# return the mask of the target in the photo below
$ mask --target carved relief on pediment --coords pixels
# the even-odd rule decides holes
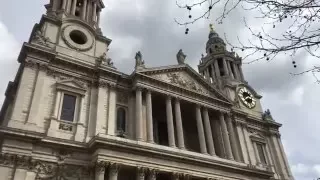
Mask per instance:
[[[168,72],[170,73],[156,74],[152,76],[152,77],[177,86],[190,90],[203,94],[208,95],[209,93],[209,92],[204,86],[199,83],[193,78],[188,74],[184,72]]]

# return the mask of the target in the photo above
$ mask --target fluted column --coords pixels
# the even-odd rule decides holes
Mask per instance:
[[[152,169],[151,170],[150,169],[147,177],[147,180],[156,180],[156,174],[157,174],[156,170]]]
[[[147,141],[151,143],[155,142],[154,141],[153,134],[153,125],[152,108],[152,96],[150,91],[149,90],[146,94],[146,98],[147,110],[146,115],[147,113]]]
[[[142,90],[139,88],[137,88],[136,91],[136,140],[142,140]]]
[[[87,1],[89,0],[83,0],[83,3],[81,15],[81,19],[84,20],[86,19],[86,15],[87,5]]]
[[[145,168],[141,167],[137,167],[137,176],[136,180],[144,180],[145,178]]]
[[[203,108],[203,114],[205,130],[208,147],[208,151],[210,155],[214,155],[215,157],[216,153],[215,155],[214,143],[212,133],[209,117],[207,108]]]
[[[181,114],[180,103],[179,99],[175,99],[175,116],[177,132],[178,146],[181,149],[185,149],[184,139],[183,128]]]
[[[52,2],[52,11],[55,12],[58,10],[58,2],[59,1],[55,0],[53,1]]]
[[[229,114],[228,113],[226,118],[227,124],[227,126],[229,134],[230,141],[233,154],[236,161],[240,162],[241,160],[240,158],[238,144],[236,138],[236,133],[235,135],[233,124],[231,119],[231,115]]]
[[[220,115],[219,121],[220,120],[221,127],[223,139],[225,147],[225,151],[226,151],[227,158],[232,160],[234,159],[231,148],[229,139],[229,135],[227,129],[226,123],[224,118],[224,114],[222,112]]]
[[[167,120],[168,136],[169,146],[171,147],[175,147],[175,143],[174,130],[173,118],[172,109],[171,97],[169,96],[167,96],[166,101],[166,110]]]
[[[200,149],[201,153],[206,154],[207,154],[207,150],[206,145],[204,131],[202,121],[200,106],[201,105],[196,105],[196,116],[197,126],[199,141],[200,145]]]
[[[114,163],[112,164],[110,164],[109,169],[109,180],[116,180],[118,179],[119,165]]]
[[[71,10],[71,14],[74,15],[75,15],[77,3],[77,0],[73,0]]]

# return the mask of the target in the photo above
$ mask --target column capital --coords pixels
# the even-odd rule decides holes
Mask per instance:
[[[156,176],[158,171],[155,169],[148,169],[148,180],[156,180]]]
[[[146,169],[147,171],[147,168],[138,166],[137,169],[137,180],[144,180]]]
[[[95,168],[96,172],[98,172],[100,174],[105,172],[105,168],[108,166],[108,162],[102,161],[97,161],[95,164]]]
[[[109,162],[110,173],[113,174],[117,174],[120,168],[120,164],[112,162]]]

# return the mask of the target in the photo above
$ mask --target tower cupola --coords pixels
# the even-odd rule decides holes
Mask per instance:
[[[93,26],[94,28],[98,28],[100,19],[100,14],[101,10],[105,7],[102,1],[103,0],[50,0],[50,3],[46,5],[47,13],[49,15],[53,16],[57,16],[61,18],[70,18],[70,17],[79,19]]]
[[[206,53],[209,54],[213,54],[222,52],[226,50],[226,45],[222,38],[220,38],[217,32],[213,29],[213,25],[211,23],[210,25],[210,29],[209,38],[206,45]]]

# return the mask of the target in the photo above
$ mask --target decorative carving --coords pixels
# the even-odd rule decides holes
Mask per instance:
[[[135,56],[136,64],[135,65],[135,69],[142,68],[146,67],[145,66],[145,63],[142,58],[142,55],[140,51],[138,51]]]
[[[73,125],[64,123],[60,123],[59,125],[59,129],[66,131],[71,131],[72,133],[73,129]]]
[[[274,121],[270,111],[268,108],[267,111],[265,111],[262,115],[263,120],[269,120]]]
[[[117,94],[117,102],[123,104],[128,104],[128,100],[129,98],[127,93],[122,91],[118,91]]]
[[[198,87],[196,83],[194,81],[190,80],[182,79],[184,78],[180,77],[177,73],[168,73],[167,75],[169,79],[170,83],[176,84],[184,88],[185,88],[195,91],[199,93],[206,94],[202,88]]]
[[[111,58],[107,58],[107,57],[106,53],[103,53],[102,55],[97,58],[96,59],[96,67],[100,67],[100,66],[105,64],[106,65],[110,67],[114,68],[114,65]]]
[[[154,169],[149,169],[148,178],[148,180],[156,180],[157,171]]]
[[[95,171],[100,174],[104,174],[106,169],[106,167],[108,164],[109,163],[102,161],[98,161],[100,162],[96,162],[95,167]]]
[[[144,180],[146,169],[147,168],[141,167],[137,167],[137,180]]]
[[[43,163],[39,163],[37,167],[38,171],[36,175],[36,180],[58,179],[66,179],[64,180],[71,179],[82,179],[80,178],[84,175],[82,174],[88,174],[87,171],[88,171],[87,168],[80,166],[67,165],[63,164]]]
[[[48,44],[50,41],[51,40],[47,37],[45,37],[41,29],[38,28],[35,32],[35,33],[32,38],[33,41],[41,45],[49,47],[49,44]]]
[[[110,163],[109,168],[110,171],[109,172],[110,174],[108,175],[112,176],[116,176],[118,174],[120,167],[120,165],[116,163]]]
[[[186,56],[182,51],[182,49],[180,49],[177,54],[176,57],[177,55],[177,60],[179,64],[185,64],[185,60]]]

